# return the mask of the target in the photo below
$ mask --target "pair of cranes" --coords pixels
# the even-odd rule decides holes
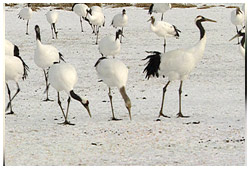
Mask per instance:
[[[57,23],[58,17],[58,12],[55,11],[51,9],[46,13],[46,18],[49,23],[51,26],[52,35],[52,39],[55,39],[55,37],[57,38],[58,31],[56,29],[55,24]],[[28,33],[28,29],[29,21],[32,17],[33,12],[31,8],[31,4],[29,3],[28,2],[27,7],[25,7],[21,10],[20,11],[18,14],[18,18],[20,19],[27,20],[26,29],[26,35],[30,34]]]
[[[178,117],[187,117],[182,114],[181,107],[181,97],[183,81],[188,78],[188,76],[202,57],[205,49],[206,41],[206,33],[201,23],[206,21],[215,22],[214,20],[208,19],[202,16],[197,16],[195,20],[196,25],[200,31],[200,39],[197,44],[190,48],[173,50],[162,54],[162,53],[155,51],[147,52],[151,54],[144,59],[145,60],[149,59],[144,70],[148,79],[152,76],[157,76],[162,75],[168,77],[169,80],[163,89],[162,103],[159,116],[169,117],[163,114],[163,109],[165,94],[168,85],[175,80],[180,80],[179,97],[179,110]],[[64,124],[72,124],[67,119],[71,97],[79,101],[87,110],[91,118],[88,100],[77,95],[73,90],[74,86],[77,81],[77,76],[75,68],[69,64],[61,62],[62,58],[57,49],[50,45],[43,45],[41,42],[40,29],[38,25],[36,25],[35,30],[36,34],[37,44],[35,55],[35,63],[40,67],[44,69],[50,66],[49,72],[45,73],[45,80],[48,73],[47,78],[52,86],[58,91],[58,103],[65,119]],[[131,102],[126,92],[125,88],[128,76],[128,69],[124,63],[117,59],[112,59],[105,57],[101,57],[96,63],[95,65],[98,76],[102,79],[102,81],[108,85],[109,89],[109,95],[113,117],[112,120],[120,120],[115,118],[113,108],[112,102],[111,87],[118,87],[123,99],[124,99],[126,108],[128,109],[130,120],[131,118]],[[66,115],[63,110],[61,104],[59,92],[63,90],[69,94],[67,110]],[[13,68],[7,71],[14,73]],[[48,89],[49,83],[46,84],[46,89]],[[8,78],[8,80],[16,80],[13,78]],[[51,65],[46,65],[49,61]],[[13,47],[13,53],[15,48]],[[10,99],[11,102],[14,99]]]

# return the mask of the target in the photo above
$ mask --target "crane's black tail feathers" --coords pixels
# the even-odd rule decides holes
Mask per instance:
[[[66,63],[66,62],[63,57],[63,56],[59,51],[59,59]]]
[[[143,73],[146,72],[146,74],[145,78],[149,79],[151,76],[151,74],[154,78],[154,76],[159,77],[159,73],[161,60],[161,53],[157,51],[147,51],[145,52],[153,54],[151,55],[150,55],[143,59],[141,60],[145,60],[149,59],[149,60],[146,64],[146,66],[143,72]]]
[[[25,80],[28,75],[27,72],[29,71],[29,67],[28,66],[19,55],[14,57],[18,57],[21,61],[22,62],[24,71],[22,79],[24,80],[24,78]]]

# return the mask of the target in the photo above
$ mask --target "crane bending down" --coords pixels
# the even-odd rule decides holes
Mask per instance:
[[[166,53],[161,54],[161,53],[156,51],[148,52],[152,55],[147,56],[144,60],[150,59],[147,63],[146,67],[143,72],[146,72],[146,78],[148,79],[152,76],[160,77],[158,76],[161,75],[168,77],[168,83],[164,86],[163,91],[162,101],[161,108],[159,113],[159,117],[161,116],[170,118],[168,116],[164,115],[163,112],[164,99],[166,90],[171,81],[180,80],[179,95],[179,112],[176,117],[190,117],[182,115],[181,106],[181,98],[183,81],[188,78],[189,75],[199,61],[202,59],[205,48],[206,42],[206,34],[204,29],[201,23],[206,21],[215,22],[214,20],[208,19],[202,16],[197,16],[195,20],[196,25],[200,31],[200,39],[197,44],[190,48],[173,50]]]

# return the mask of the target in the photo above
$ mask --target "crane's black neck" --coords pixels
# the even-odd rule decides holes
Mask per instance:
[[[40,41],[41,41],[41,38],[40,33],[36,33],[36,39]]]
[[[204,37],[205,33],[205,30],[202,25],[200,20],[196,21],[196,24],[200,31],[200,40]]]
[[[76,93],[75,94],[73,90],[70,91],[70,96],[74,99],[80,101],[78,102],[82,102],[82,100],[80,96],[79,97]]]

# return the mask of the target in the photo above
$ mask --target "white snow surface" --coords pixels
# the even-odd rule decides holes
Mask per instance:
[[[218,7],[206,9],[186,8],[188,9],[175,8],[165,12],[164,20],[175,25],[182,31],[179,39],[170,38],[167,42],[167,51],[178,48],[191,46],[197,42],[200,36],[199,31],[194,22],[196,16],[201,15],[217,21],[217,23],[203,23],[207,36],[207,43],[203,59],[196,67],[189,77],[183,84],[183,93],[182,108],[184,116],[189,114],[190,118],[175,118],[178,111],[178,97],[179,81],[171,83],[166,93],[164,113],[172,118],[166,118],[160,117],[161,121],[156,121],[160,108],[162,96],[162,89],[167,82],[166,78],[153,78],[147,81],[143,72],[146,61],[141,60],[147,56],[146,50],[152,50],[163,51],[163,39],[156,36],[150,29],[150,23],[146,22],[150,17],[146,9],[133,7],[126,7],[128,18],[128,25],[124,30],[124,36],[120,54],[115,57],[125,62],[129,69],[129,75],[126,89],[132,103],[132,121],[129,120],[128,113],[118,89],[113,88],[113,103],[116,117],[124,119],[120,121],[109,121],[111,117],[111,112],[108,94],[108,87],[98,79],[94,65],[101,56],[95,43],[95,36],[87,22],[83,22],[84,32],[80,32],[79,17],[72,11],[58,10],[59,16],[57,24],[58,34],[58,39],[52,41],[50,25],[47,23],[45,14],[51,8],[42,8],[34,13],[29,23],[29,35],[25,35],[26,22],[19,19],[17,15],[21,9],[5,7],[5,37],[20,48],[20,54],[30,69],[27,80],[19,82],[21,90],[13,102],[13,109],[15,115],[5,115],[5,164],[9,166],[16,165],[145,165],[236,165],[246,165],[246,123],[245,100],[245,61],[241,56],[235,41],[229,42],[230,38],[236,34],[235,27],[230,20],[232,8]],[[65,61],[75,66],[79,78],[74,90],[78,95],[88,98],[92,118],[89,118],[87,111],[78,101],[72,99],[68,119],[75,126],[57,124],[63,121],[63,116],[57,102],[57,91],[51,87],[48,94],[55,102],[43,102],[45,86],[43,71],[34,64],[34,52],[36,44],[34,27],[37,23],[40,27],[42,43],[52,44],[63,54]],[[100,39],[109,34],[114,34],[116,30],[110,24],[114,15],[121,12],[122,8],[113,8],[105,7],[103,11],[106,19],[105,27],[100,29]],[[67,93],[61,92],[61,100],[66,110],[67,103]],[[10,86],[13,95],[16,89],[15,83],[11,82]],[[8,104],[8,96],[5,90],[5,103]],[[161,14],[154,14],[157,20],[160,20]]]

